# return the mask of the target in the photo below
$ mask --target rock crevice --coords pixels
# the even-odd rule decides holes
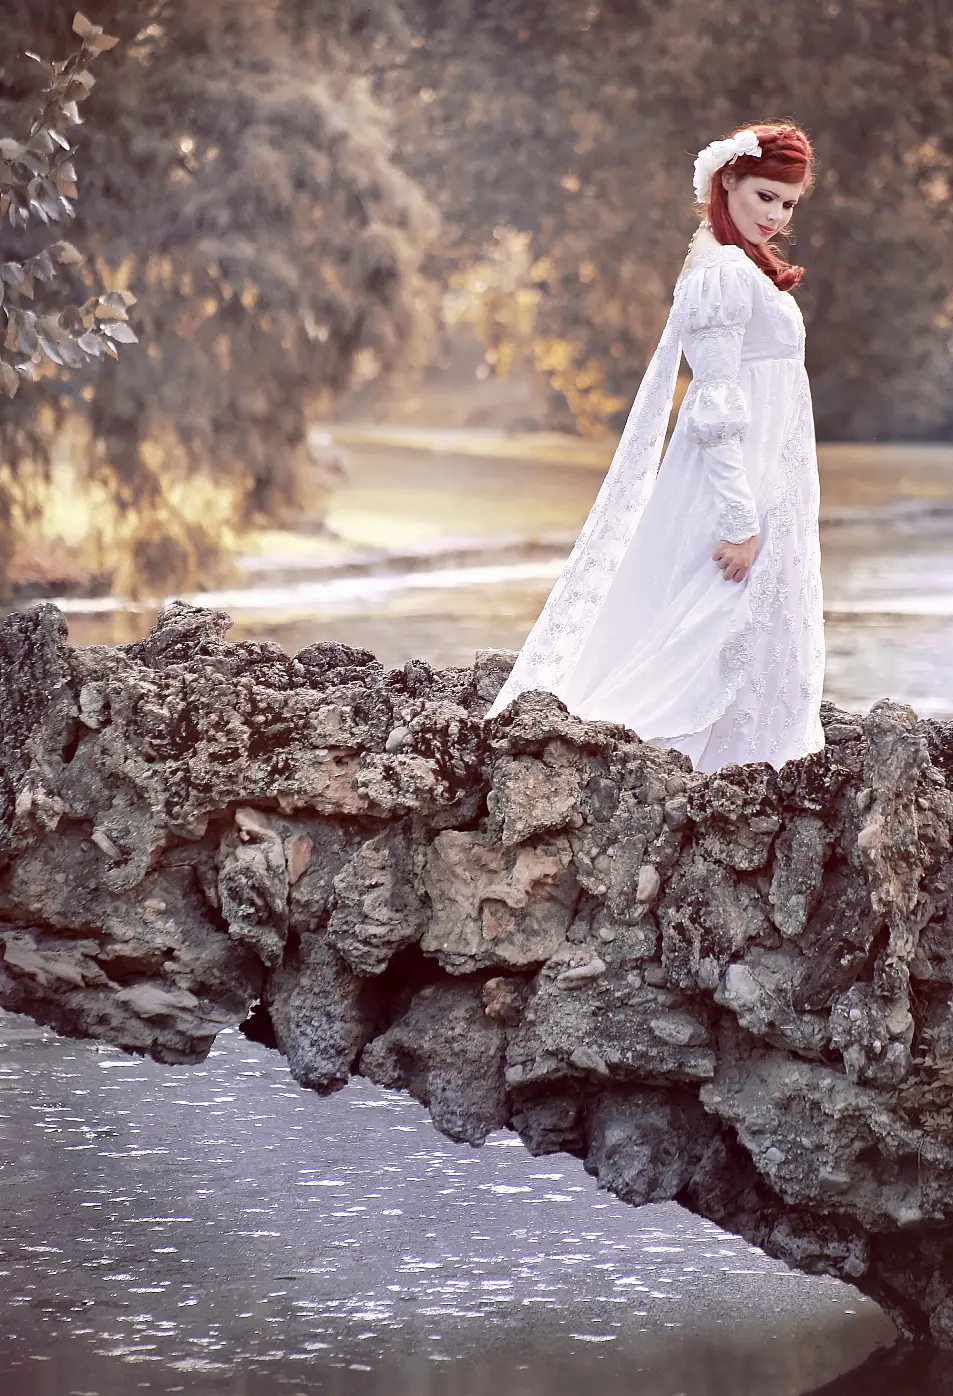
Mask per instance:
[[[473,668],[436,671],[420,661],[386,673],[370,652],[324,643],[290,657],[275,644],[228,644],[228,617],[174,603],[147,639],[125,648],[70,649],[62,616],[50,605],[9,617],[0,629],[0,1003],[72,1035],[98,1038],[170,1063],[200,1061],[224,1026],[237,1026],[283,1051],[297,1080],[320,1093],[340,1088],[354,1072],[415,1094],[447,1135],[479,1145],[493,1129],[513,1128],[534,1153],[571,1152],[609,1189],[631,1204],[672,1198],[804,1270],[841,1276],[882,1303],[905,1335],[953,1347],[953,726],[885,701],[864,717],[823,706],[826,749],[777,771],[759,764],[699,776],[683,756],[650,748],[619,725],[575,720],[553,696],[530,692],[489,723],[482,718],[509,670],[505,653],[480,652]]]

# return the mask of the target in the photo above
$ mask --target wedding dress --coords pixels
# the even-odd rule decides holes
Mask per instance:
[[[824,665],[823,617],[818,530],[819,491],[810,387],[804,365],[804,323],[798,306],[738,246],[716,245],[701,250],[679,277],[665,331],[643,379],[605,481],[562,572],[487,717],[500,713],[518,693],[535,688],[554,693],[580,718],[619,721],[647,742],[688,754],[696,770],[712,772],[731,762],[768,762],[775,766],[824,746],[819,714]],[[758,553],[745,582],[726,581],[711,555],[718,541],[741,542],[759,533]],[[659,468],[682,350],[694,374]]]

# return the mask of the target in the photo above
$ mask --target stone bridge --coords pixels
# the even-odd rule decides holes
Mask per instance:
[[[71,650],[62,616],[49,604],[10,616],[0,628],[0,1004],[70,1035],[100,1039],[168,1063],[200,1062],[226,1025],[279,1048],[300,1083],[327,1094],[356,1073],[418,1097],[445,1135],[479,1145],[493,1129],[514,1129],[532,1153],[571,1152],[609,1190],[634,1205],[671,1198],[802,1270],[841,1277],[883,1305],[905,1336],[953,1348],[953,728],[886,701],[862,718],[825,706],[826,750],[776,771],[759,764],[698,776],[684,757],[645,745],[619,725],[575,720],[552,695],[528,693],[492,722],[481,720],[512,662],[504,652],[480,652],[473,668],[438,671],[419,661],[386,673],[370,652],[324,643],[290,657],[275,644],[227,644],[228,616],[173,603],[139,644]]]

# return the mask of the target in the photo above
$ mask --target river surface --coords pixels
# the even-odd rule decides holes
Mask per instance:
[[[201,1068],[164,1068],[98,1045],[66,1043],[20,1019],[0,1014],[0,1281],[3,1287],[0,1363],[3,1396],[124,1396],[136,1392],[253,1396],[360,1396],[575,1396],[584,1387],[597,1396],[801,1396],[858,1363],[894,1333],[876,1307],[834,1281],[802,1277],[673,1205],[632,1209],[599,1192],[578,1161],[558,1156],[532,1160],[512,1134],[494,1135],[480,1151],[437,1136],[420,1106],[360,1082],[328,1100],[297,1087],[278,1055],[227,1032]]]
[[[245,583],[188,598],[228,610],[235,622],[232,639],[275,639],[292,653],[319,640],[343,641],[373,650],[387,667],[419,657],[439,666],[470,664],[478,647],[519,648],[553,584],[569,545],[594,500],[603,473],[594,465],[531,457],[517,460],[451,450],[423,452],[399,446],[368,445],[352,451],[349,484],[333,500],[329,520],[340,539],[335,547],[285,534],[263,540],[270,557],[245,559]],[[857,711],[886,696],[908,702],[925,716],[953,716],[953,449],[941,447],[855,447],[821,447],[822,545],[828,661],[825,697]],[[156,607],[72,598],[64,603],[74,644],[130,642],[149,630]],[[412,568],[388,566],[388,552],[418,550],[420,563]],[[339,553],[343,575],[316,574],[310,564],[330,565]],[[375,560],[348,570],[344,563],[375,550]],[[453,552],[458,543],[474,550],[470,563]],[[521,555],[516,539],[537,544]]]
[[[875,1307],[839,1283],[795,1274],[673,1205],[634,1210],[600,1193],[576,1160],[532,1159],[506,1134],[476,1152],[439,1138],[414,1102],[360,1083],[327,1100],[298,1088],[278,1056],[234,1033],[224,1034],[202,1068],[163,1068],[97,1045],[62,1041],[19,1018],[0,1014],[0,1392],[4,1396],[127,1396],[138,1391],[212,1396],[575,1396],[584,1389],[596,1396],[931,1396],[953,1392],[953,1367],[943,1359],[893,1361],[893,1329]],[[326,638],[367,646],[390,666],[418,656],[439,665],[471,663],[476,647],[518,647],[551,587],[565,546],[515,548],[505,540],[571,534],[583,520],[601,478],[592,465],[475,458],[473,451],[432,455],[381,446],[354,452],[350,483],[331,508],[339,555],[378,550],[372,563],[322,575],[329,549],[294,538],[272,538],[241,586],[192,599],[225,607],[237,621],[232,638],[276,638],[290,651]],[[953,716],[953,453],[932,449],[880,451],[835,447],[822,454],[824,570],[828,649],[827,696],[856,709],[889,695],[933,716]],[[66,604],[73,643],[127,642],[147,630],[155,609],[73,599]],[[418,566],[397,568],[387,561],[395,547],[420,551]],[[460,543],[479,544],[469,562],[453,554]]]

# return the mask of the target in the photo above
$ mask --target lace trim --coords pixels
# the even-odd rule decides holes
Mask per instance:
[[[686,278],[699,267],[715,264],[725,258],[741,261],[752,269],[776,295],[793,297],[790,292],[781,291],[757,263],[752,260],[743,249],[732,244],[728,244],[710,248],[696,255],[691,265],[680,273],[679,282]]]
[[[719,446],[734,440],[743,440],[746,434],[746,424],[742,422],[724,422],[707,428],[702,433],[697,427],[693,427],[693,433],[696,439],[703,449]]]
[[[759,522],[755,509],[741,501],[729,501],[719,508],[717,516],[718,538],[723,541],[733,543],[743,543],[759,533]]]
[[[736,378],[694,378],[685,395],[687,422],[692,435],[703,449],[721,445],[732,440],[742,440],[746,435],[748,423],[748,403]]]
[[[717,325],[700,327],[692,324],[686,325],[686,333],[694,341],[731,336],[744,337],[747,321],[742,322],[728,322]],[[693,305],[690,309],[688,317],[690,320],[692,312],[697,313],[697,307]]]

